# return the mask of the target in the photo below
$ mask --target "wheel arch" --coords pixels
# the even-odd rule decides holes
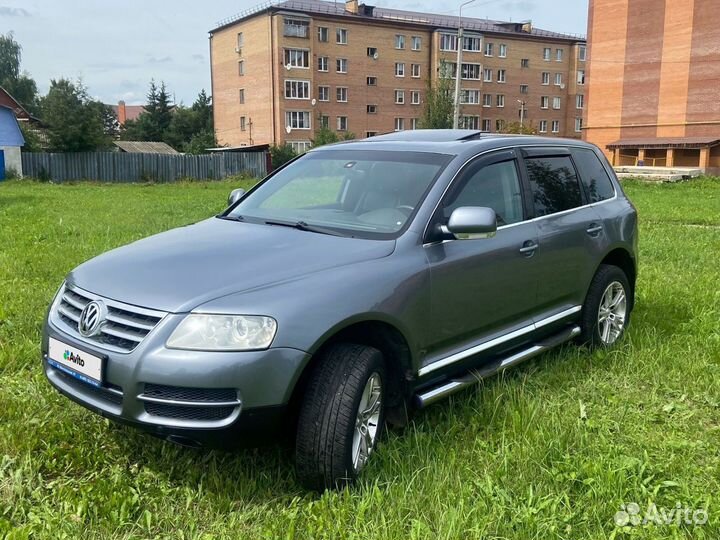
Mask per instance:
[[[624,272],[627,277],[631,287],[630,295],[631,309],[635,306],[635,295],[637,275],[637,265],[635,259],[627,249],[623,247],[615,247],[606,254],[598,267],[599,270],[600,265],[610,265],[618,267]]]

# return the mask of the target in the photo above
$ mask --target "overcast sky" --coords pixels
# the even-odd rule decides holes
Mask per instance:
[[[107,103],[115,103],[122,98],[129,104],[143,103],[150,78],[164,80],[178,102],[191,103],[202,88],[210,89],[208,33],[218,21],[258,4],[255,0],[176,0],[161,2],[150,0],[125,0],[121,2],[110,2],[106,0],[0,0],[0,33],[14,32],[16,40],[23,46],[23,67],[37,82],[42,94],[47,91],[50,79],[59,77],[82,78],[91,95]],[[464,8],[464,14],[476,17],[515,21],[531,19],[536,27],[555,31],[586,34],[588,0],[477,0],[476,4]],[[367,4],[420,11],[455,13],[460,0],[441,3],[435,0],[368,0]]]

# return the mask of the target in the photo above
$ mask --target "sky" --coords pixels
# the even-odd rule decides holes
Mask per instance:
[[[204,88],[210,94],[210,78],[208,32],[219,21],[259,4],[256,0],[176,0],[163,2],[150,0],[125,0],[118,2],[103,0],[0,0],[0,34],[12,31],[23,48],[22,68],[35,79],[42,94],[46,93],[51,79],[63,77],[82,80],[93,97],[109,104],[124,100],[129,104],[143,104],[150,80],[164,81],[177,103],[191,104],[200,90]],[[463,9],[465,16],[513,21],[531,19],[535,28],[586,35],[588,0],[478,0]],[[369,5],[448,14],[456,13],[461,0],[440,3],[436,0],[367,0]]]

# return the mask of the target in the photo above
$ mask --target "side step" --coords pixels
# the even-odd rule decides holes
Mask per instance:
[[[423,408],[463,389],[478,383],[482,380],[508,369],[574,338],[581,333],[580,326],[574,326],[518,352],[490,363],[468,372],[462,376],[443,383],[439,386],[423,391],[415,396],[415,402],[418,408]]]

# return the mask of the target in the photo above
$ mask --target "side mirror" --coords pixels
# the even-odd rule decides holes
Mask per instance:
[[[488,238],[494,237],[497,231],[497,217],[494,209],[483,207],[461,207],[454,210],[451,215],[447,227],[447,232],[451,233],[457,240],[466,240]]]
[[[245,195],[246,191],[244,189],[238,188],[239,189],[234,189],[230,194],[228,198],[228,206],[231,206],[241,198]]]

